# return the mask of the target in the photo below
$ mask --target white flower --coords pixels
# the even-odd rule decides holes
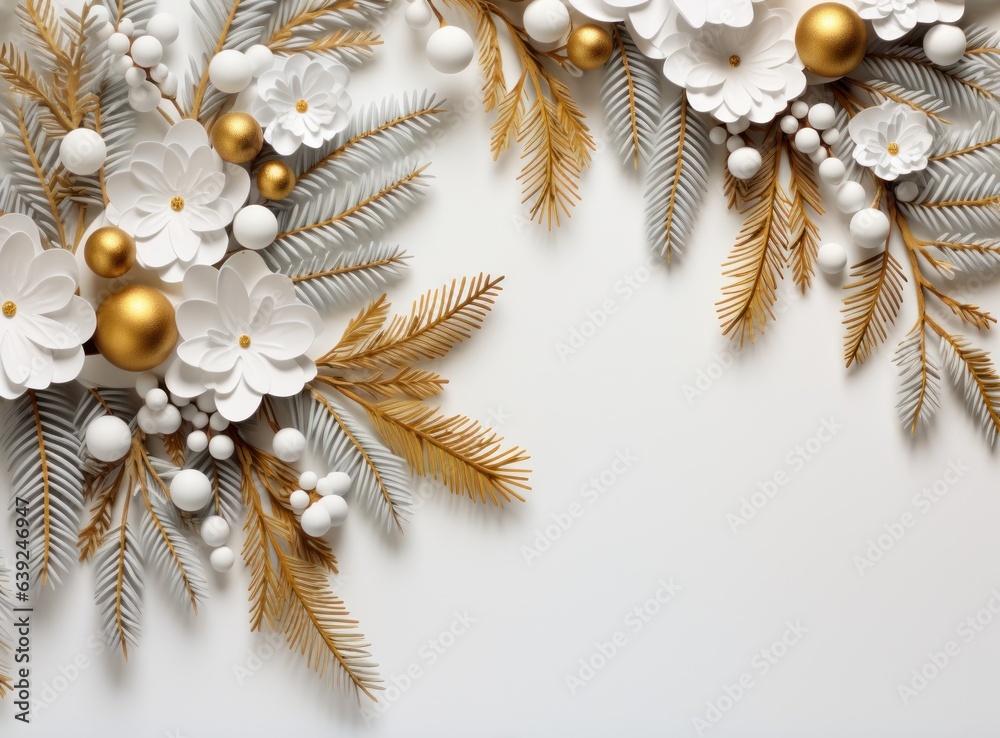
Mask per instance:
[[[195,264],[214,264],[223,258],[229,245],[229,239],[226,229],[249,194],[249,174],[241,167],[225,163],[210,145],[207,132],[197,121],[185,120],[170,128],[162,142],[142,142],[135,147],[128,168],[108,177],[107,187],[109,202],[106,212],[108,220],[135,237],[137,245],[137,260],[144,267],[155,270],[165,282],[180,282],[188,268]]]
[[[19,214],[0,215],[0,398],[15,399],[30,389],[42,390],[54,383],[63,383],[76,379],[84,364],[83,343],[90,338],[96,328],[96,318],[91,304],[75,295],[79,280],[79,269],[73,253],[59,248],[43,249],[37,227],[30,218]]]
[[[686,89],[689,102],[697,110],[710,113],[725,124],[746,118],[755,123],[767,123],[785,108],[790,100],[800,95],[806,88],[806,79],[793,42],[789,36],[792,26],[790,14],[785,10],[758,10],[751,25],[743,29],[709,24],[697,30],[681,20],[678,31],[666,38],[660,45],[664,58],[664,73],[669,80]]]
[[[951,23],[959,20],[964,13],[965,0],[854,0],[860,16],[871,21],[878,36],[886,40],[896,40],[910,31],[919,23],[934,23],[938,22]]]
[[[264,138],[281,155],[291,155],[302,145],[316,149],[348,126],[351,101],[345,90],[349,77],[349,70],[341,64],[318,60],[299,54],[290,57],[260,77],[257,86],[257,99],[252,103],[250,113],[265,127]]]
[[[264,394],[285,397],[298,393],[317,373],[315,363],[304,355],[322,327],[317,311],[298,300],[293,283],[289,277],[270,272],[261,257],[253,252],[240,252],[228,259],[220,269],[207,266],[195,266],[188,270],[183,282],[184,300],[177,306],[176,317],[180,340],[176,358],[167,371],[166,382],[171,391],[182,397],[195,397],[206,392],[213,393],[219,412],[228,420],[235,422],[247,419],[256,411]]]
[[[855,144],[854,157],[863,166],[871,168],[877,176],[884,180],[892,181],[903,175],[924,170],[928,164],[928,155],[933,144],[933,137],[929,116],[903,104],[887,101],[881,105],[861,111],[849,122],[849,133]]]

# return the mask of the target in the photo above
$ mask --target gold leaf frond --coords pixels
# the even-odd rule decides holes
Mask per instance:
[[[489,112],[497,108],[507,96],[507,89],[502,54],[497,27],[489,11],[481,4],[476,4],[473,10],[476,21],[476,35],[478,50],[478,62],[483,74],[484,80],[482,89],[484,109]]]
[[[185,462],[185,454],[186,444],[185,439],[182,433],[179,431],[172,434],[164,435],[162,438],[164,449],[171,462],[176,466],[183,467]]]
[[[53,92],[37,74],[31,64],[25,52],[20,52],[11,44],[4,44],[0,49],[0,74],[13,90],[37,102],[43,107],[44,123],[46,130],[64,132],[72,129],[73,123],[66,115]]]
[[[359,311],[358,315],[351,319],[336,346],[320,359],[319,363],[334,362],[343,357],[347,357],[374,334],[383,328],[388,316],[391,305],[388,301],[387,295],[383,294]]]
[[[417,400],[425,400],[440,394],[448,381],[434,371],[407,367],[395,373],[388,374],[379,371],[368,377],[349,381],[350,387],[375,399],[387,399],[402,396]],[[318,381],[323,381],[324,377],[318,377]]]
[[[882,252],[854,266],[851,273],[852,281],[843,288],[851,293],[844,297],[844,325],[846,329],[844,358],[848,368],[854,363],[863,363],[886,337],[888,326],[893,324],[902,301],[902,285],[906,280],[900,265],[890,252],[887,244]]]
[[[288,40],[269,43],[268,45],[272,52],[279,55],[290,55],[300,53],[309,53],[316,54],[350,50],[368,56],[372,54],[375,47],[383,43],[380,36],[375,32],[368,30],[359,30],[339,29],[316,39]]]
[[[793,145],[792,141],[786,138],[786,149],[790,166],[789,194],[790,208],[789,247],[793,278],[804,295],[811,285],[820,243],[819,227],[810,213],[821,216],[825,213],[813,163]]]
[[[94,500],[89,521],[81,530],[78,537],[78,546],[80,550],[80,561],[85,562],[93,558],[103,544],[112,524],[112,513],[127,470],[127,465],[124,461],[110,466],[100,475],[92,479],[85,490],[89,498]]]
[[[491,150],[494,160],[498,159],[510,146],[515,139],[524,117],[525,104],[524,99],[524,86],[526,82],[527,73],[523,71],[518,80],[512,88],[503,95],[497,106],[497,117],[491,129]]]

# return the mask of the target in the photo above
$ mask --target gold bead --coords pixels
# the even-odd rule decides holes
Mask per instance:
[[[732,55],[729,59],[729,63],[732,68],[738,68],[741,64],[742,61],[740,56],[736,55]]]
[[[270,200],[280,200],[291,194],[297,182],[293,171],[285,162],[274,160],[265,163],[260,168],[257,175],[257,186],[261,195]]]
[[[178,212],[182,211],[185,205],[184,197],[179,196],[174,196],[170,202],[170,206],[173,211]]]
[[[296,102],[295,108],[297,112],[301,114],[307,112],[309,109],[309,103],[305,99],[301,99]]]
[[[149,371],[162,363],[170,356],[178,339],[174,307],[164,295],[152,287],[141,285],[132,285],[112,294],[101,303],[97,310],[97,326],[93,339],[99,351],[111,364],[126,371],[139,372]]]
[[[17,307],[16,303],[10,300],[6,300],[0,307],[4,316],[11,318],[15,316],[17,312]]]
[[[893,156],[898,156],[900,149],[899,144],[895,142],[891,142],[887,148],[888,153]]]
[[[240,347],[245,349],[250,347],[251,343],[251,338],[248,334],[243,334],[239,336],[238,342]]]
[[[795,42],[799,57],[807,70],[821,77],[833,78],[843,76],[854,70],[863,60],[867,51],[868,35],[865,23],[855,10],[837,2],[825,2],[812,7],[803,14],[798,24],[795,36]]]
[[[264,143],[263,132],[259,123],[250,114],[243,112],[229,112],[219,118],[212,129],[212,142],[213,146],[222,159],[230,163],[241,164],[251,161],[260,153]]]
[[[117,278],[127,273],[134,266],[136,255],[136,246],[134,238],[122,229],[112,226],[97,228],[88,238],[84,247],[84,255],[87,266],[98,276],[106,278]]]
[[[609,33],[602,27],[592,24],[586,24],[573,29],[567,41],[567,54],[570,61],[581,70],[592,70],[603,66],[611,56],[613,49],[613,42]]]

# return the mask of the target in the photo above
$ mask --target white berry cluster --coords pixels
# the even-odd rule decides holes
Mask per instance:
[[[200,533],[204,542],[213,549],[210,555],[210,563],[215,570],[221,572],[229,571],[235,563],[236,557],[235,552],[229,547],[225,545],[231,532],[230,525],[223,517],[215,515],[204,518],[200,528]]]
[[[164,390],[160,388],[157,378],[153,374],[144,373],[137,377],[135,388],[140,397],[144,399],[144,404],[137,413],[136,420],[139,427],[146,434],[167,434],[175,433],[180,427],[182,418],[178,407],[170,402],[170,398]]]
[[[237,94],[247,88],[253,80],[270,70],[274,65],[274,55],[267,46],[258,44],[250,47],[244,52],[237,50],[223,50],[213,57],[209,65],[209,80],[219,91],[229,94]]]
[[[437,71],[447,74],[456,74],[466,69],[473,60],[475,49],[473,40],[468,32],[458,26],[442,25],[429,35],[427,40],[425,50],[429,62]],[[434,18],[434,12],[427,0],[411,0],[404,14],[405,21],[411,28],[418,30],[427,27]]]

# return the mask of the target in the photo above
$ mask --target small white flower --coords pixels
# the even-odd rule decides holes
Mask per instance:
[[[0,215],[0,398],[15,399],[30,389],[42,390],[54,383],[69,382],[77,377],[84,364],[83,343],[90,338],[96,328],[96,318],[91,304],[75,295],[79,280],[79,270],[74,254],[59,248],[43,249],[37,227],[30,218],[19,214]]]
[[[260,77],[257,86],[257,97],[251,105],[251,113],[265,129],[264,138],[281,155],[291,155],[302,145],[316,149],[348,126],[351,101],[345,90],[350,71],[344,65],[310,58],[300,53],[290,57]]]
[[[958,21],[964,13],[965,0],[854,0],[860,16],[865,19],[872,21],[874,29],[879,37],[886,40],[894,40],[903,36],[914,28],[919,23],[952,23]]]
[[[162,142],[144,142],[135,146],[128,168],[109,176],[107,184],[109,202],[106,212],[107,219],[136,238],[137,260],[144,267],[155,270],[165,282],[181,282],[188,267],[197,264],[214,264],[222,259],[228,247],[229,239],[226,229],[248,197],[250,187],[249,176],[242,167],[226,164],[210,145],[207,133],[201,124],[193,120],[185,120],[170,128]]]
[[[903,104],[887,101],[881,105],[861,111],[849,122],[849,133],[855,144],[854,157],[861,165],[872,169],[877,176],[884,180],[893,181],[901,176],[926,169],[928,163],[928,156],[933,144],[933,137],[930,120],[927,115]]]
[[[290,277],[270,272],[260,256],[253,252],[240,252],[228,259],[220,270],[207,266],[195,266],[188,270],[183,282],[184,300],[177,306],[176,317],[180,340],[176,358],[167,371],[166,382],[170,391],[182,397],[193,398],[207,392],[213,393],[219,413],[227,420],[235,422],[247,419],[256,411],[264,395],[286,397],[298,393],[317,373],[315,363],[305,356],[322,326],[318,312],[299,301]]]
[[[668,79],[686,90],[689,102],[698,111],[710,113],[723,123],[734,123],[745,117],[754,123],[767,123],[786,108],[787,103],[805,91],[806,79],[793,42],[789,36],[792,28],[791,16],[786,10],[757,10],[752,24],[744,28],[707,24],[698,30],[680,20],[677,31],[659,45],[664,57],[664,73]]]

